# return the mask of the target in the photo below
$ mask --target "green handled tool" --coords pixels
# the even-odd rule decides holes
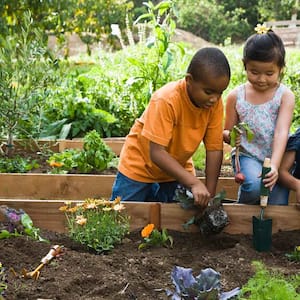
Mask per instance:
[[[263,220],[264,208],[266,208],[268,203],[268,198],[270,193],[270,189],[265,187],[263,180],[264,179],[266,174],[271,170],[271,162],[270,158],[265,158],[262,169],[261,179],[260,194],[260,204],[261,208],[260,219]]]
[[[254,248],[258,251],[268,251],[271,249],[272,239],[272,219],[264,219],[264,209],[267,207],[269,194],[270,192],[269,188],[266,188],[263,182],[265,176],[271,169],[270,162],[270,158],[265,158],[262,169],[261,181],[260,200],[260,206],[261,208],[260,217],[258,218],[254,216],[252,217],[253,225],[253,242]]]

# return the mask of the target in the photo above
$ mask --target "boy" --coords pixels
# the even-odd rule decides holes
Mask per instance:
[[[223,156],[223,140],[222,136],[223,106],[221,98],[222,93],[228,86],[230,78],[230,69],[228,61],[221,50],[211,47],[201,49],[195,54],[190,63],[185,78],[165,85],[155,92],[152,96],[148,106],[140,118],[136,120],[127,137],[121,152],[117,176],[113,188],[111,200],[119,196],[124,201],[149,201],[172,202],[175,190],[178,183],[182,184],[192,192],[195,204],[205,208],[210,198],[214,196]],[[206,181],[205,186],[195,175],[192,160],[192,156],[202,140],[205,144],[206,150]]]

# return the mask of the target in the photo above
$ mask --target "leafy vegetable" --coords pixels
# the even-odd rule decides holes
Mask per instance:
[[[175,195],[174,200],[180,203],[181,207],[185,209],[194,209],[198,211],[195,216],[188,220],[183,226],[186,230],[190,225],[194,224],[198,226],[202,235],[208,235],[213,234],[220,233],[228,223],[228,216],[222,205],[222,201],[225,197],[225,193],[223,190],[219,193],[212,199],[210,201],[207,208],[203,211],[198,209],[200,208],[194,204],[194,200],[193,195],[189,190],[184,187],[179,185],[175,191]]]
[[[172,281],[175,286],[175,293],[167,289],[167,295],[172,296],[172,300],[192,299],[199,300],[218,300],[216,299],[224,300],[229,299],[239,294],[240,290],[239,287],[233,290],[228,292],[221,292],[221,283],[220,281],[221,275],[217,272],[211,268],[207,268],[201,271],[199,275],[195,278],[192,273],[193,272],[191,268],[187,268],[175,266],[172,271],[171,275]]]
[[[255,267],[256,271],[255,275],[242,287],[241,291],[241,295],[239,299],[244,300],[248,299],[253,300],[284,299],[288,299],[299,300],[300,296],[297,292],[300,286],[300,276],[298,275],[287,277],[277,271],[271,271],[267,270],[263,263],[255,261],[251,264]]]
[[[24,210],[20,209],[20,210],[13,209],[8,207],[4,205],[0,205],[0,213],[4,215],[5,219],[5,227],[1,229],[0,234],[0,239],[20,236],[24,234],[34,239],[40,241],[47,242],[49,241],[43,238],[39,235],[39,228],[34,227],[31,219],[28,214],[26,214]]]

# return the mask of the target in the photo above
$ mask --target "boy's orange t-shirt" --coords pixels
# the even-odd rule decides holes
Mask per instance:
[[[119,171],[126,176],[134,180],[147,183],[158,182],[166,182],[175,180],[163,171],[150,160],[150,141],[164,146],[169,154],[183,166],[187,170],[194,173],[194,169],[192,161],[192,156],[197,149],[201,141],[203,141],[207,150],[223,150],[223,104],[221,99],[209,109],[198,108],[194,106],[188,96],[186,88],[186,81],[183,79],[176,82],[170,82],[155,92],[141,117],[137,119],[126,138],[125,143],[120,154]]]

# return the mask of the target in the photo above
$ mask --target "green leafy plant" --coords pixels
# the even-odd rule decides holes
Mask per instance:
[[[8,157],[0,157],[0,173],[26,173],[31,170],[39,167],[39,164],[35,161],[37,160],[32,160],[29,158],[23,158],[19,156],[15,156],[10,158]]]
[[[205,148],[203,143],[201,143],[196,151],[193,155],[192,160],[193,158],[194,167],[199,170],[203,170],[205,169],[205,165],[206,155]]]
[[[47,49],[43,44],[43,35],[40,31],[33,27],[33,23],[30,12],[25,12],[22,18],[23,27],[19,33],[14,33],[8,36],[0,36],[0,96],[1,100],[0,105],[0,124],[3,135],[7,136],[7,156],[13,156],[13,140],[17,133],[21,132],[30,136],[30,131],[35,131],[35,128],[39,128],[38,120],[34,119],[40,115],[46,96],[46,92],[50,84],[55,79],[54,70],[57,62],[52,58]],[[27,124],[27,131],[25,132],[25,124]],[[33,124],[29,124],[34,120]]]
[[[162,229],[161,231],[155,228],[154,224],[149,224],[143,228],[141,232],[141,236],[143,237],[144,241],[143,243],[139,244],[139,249],[142,249],[147,247],[156,246],[173,247],[173,240],[172,236],[169,235],[166,229]]]
[[[129,217],[124,212],[125,206],[120,202],[120,198],[116,198],[114,201],[110,201],[101,199],[86,199],[84,202],[73,205],[72,202],[66,202],[66,205],[60,207],[60,211],[63,211],[66,215],[69,233],[70,237],[74,240],[82,244],[97,252],[95,253],[107,252],[113,249],[116,244],[121,242],[124,237],[129,231]]]
[[[138,75],[129,80],[135,84],[140,83],[144,86],[148,86],[148,97],[154,91],[167,82],[170,78],[169,69],[175,57],[176,48],[180,48],[180,53],[184,55],[184,48],[177,44],[175,45],[178,47],[173,47],[175,44],[171,40],[175,30],[176,26],[174,18],[177,13],[173,0],[165,0],[155,5],[150,1],[142,3],[147,7],[147,12],[138,17],[134,24],[147,21],[147,25],[152,31],[146,45],[152,51],[148,51],[148,56],[138,59],[135,57],[128,58],[128,61],[139,70]]]
[[[0,205],[0,213],[5,217],[4,228],[1,229],[0,234],[0,239],[15,237],[23,235],[29,236],[33,239],[44,242],[49,242],[40,236],[40,229],[33,226],[33,222],[29,215],[22,210],[23,209],[18,210],[8,207],[4,205]]]
[[[102,139],[97,131],[93,130],[87,134],[84,138],[83,150],[77,158],[78,168],[81,173],[88,173],[93,170],[97,171],[101,171],[107,168],[109,163],[115,156],[114,152],[106,144]]]
[[[51,169],[50,173],[53,174],[66,174],[70,172],[71,170],[76,169],[78,165],[77,162],[77,158],[80,154],[81,150],[77,149],[67,149],[62,152],[51,155],[47,161],[48,162]]]
[[[239,135],[243,134],[244,131],[246,136],[246,137],[249,142],[251,142],[252,141],[254,137],[254,133],[253,132],[247,123],[241,122],[235,125],[234,126],[230,132],[230,145],[233,147],[235,147],[236,143],[236,141]]]
[[[296,261],[299,262],[300,260],[300,246],[295,246],[294,250],[290,253],[286,253],[286,257],[290,260],[292,261]]]
[[[63,173],[67,173],[73,169],[74,169],[81,173],[85,173],[98,172],[107,169],[109,165],[113,160],[115,156],[114,152],[110,149],[102,139],[97,131],[94,130],[86,134],[83,141],[84,142],[82,150],[76,149],[68,149],[60,153],[56,153],[51,156],[48,160],[49,165],[52,167],[51,173],[58,174]]]
[[[257,261],[253,261],[252,265],[253,265],[256,271],[253,277],[251,277],[247,283],[242,287],[241,291],[241,295],[238,299],[245,300],[247,299],[252,300],[285,299],[300,299],[300,295],[297,291],[300,286],[300,276],[298,275],[287,277],[282,274],[278,271],[270,271],[266,269],[265,265],[261,262]]]

